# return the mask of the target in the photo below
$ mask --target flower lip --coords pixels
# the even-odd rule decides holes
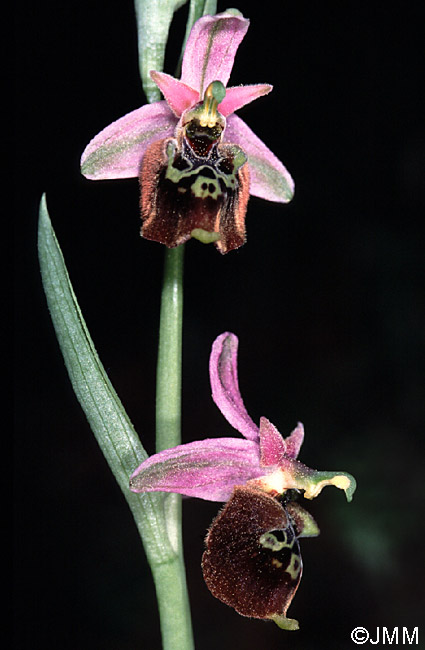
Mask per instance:
[[[286,629],[298,629],[298,622],[285,616],[300,582],[302,571],[302,563],[298,540],[292,521],[285,509],[276,499],[258,490],[242,486],[237,486],[228,502],[213,523],[206,538],[206,548],[202,560],[203,575],[207,585],[213,595],[226,604],[232,607],[241,615],[263,619],[280,620]]]

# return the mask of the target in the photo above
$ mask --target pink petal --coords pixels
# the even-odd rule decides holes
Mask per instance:
[[[289,173],[280,161],[238,116],[232,115],[227,118],[227,123],[224,135],[224,141],[238,144],[247,155],[251,181],[250,194],[267,200],[286,203],[292,199],[294,190],[294,183]]]
[[[211,501],[225,501],[229,499],[235,485],[244,484],[247,480],[260,476],[263,472],[259,464],[259,456],[258,445],[251,441],[232,438],[221,438],[217,439],[207,439],[181,445],[172,449],[168,449],[150,457],[139,466],[130,478],[130,489],[135,493],[157,491],[174,492]]]
[[[234,15],[230,13],[224,12],[213,16],[204,16],[195,23],[190,33],[186,46],[183,59],[181,80],[190,87],[199,91],[199,98],[203,99],[204,92],[210,83],[216,80],[220,81],[226,86],[229,79],[237,49],[249,26],[249,21],[241,15]]]
[[[186,110],[197,103],[199,98],[199,93],[184,83],[165,73],[152,70],[150,76],[161,91],[174,114],[178,117]]]
[[[285,442],[278,430],[267,418],[261,416],[260,421],[259,436],[260,434],[261,465],[262,467],[277,465],[281,462],[285,454],[286,450]]]
[[[233,333],[225,332],[214,341],[210,357],[210,380],[213,400],[229,423],[247,439],[258,442],[259,430],[246,411],[238,386],[237,361],[238,338]]]
[[[226,95],[223,101],[219,104],[218,109],[221,114],[226,117],[240,108],[245,105],[264,95],[268,94],[272,90],[272,86],[268,84],[254,84],[256,85],[251,85],[232,87],[226,88]]]
[[[83,153],[81,160],[81,172],[89,179],[96,180],[138,177],[143,156],[150,144],[159,139],[173,136],[177,120],[165,101],[148,104],[127,114],[108,126],[93,138]]]
[[[299,453],[304,437],[304,428],[302,423],[298,423],[297,426],[287,438],[285,438],[286,454],[287,458],[296,459]]]

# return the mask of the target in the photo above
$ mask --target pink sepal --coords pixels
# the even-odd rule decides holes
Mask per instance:
[[[210,357],[210,380],[213,400],[229,423],[247,439],[257,441],[259,437],[259,430],[246,411],[240,392],[238,383],[237,362],[238,338],[233,333],[225,332],[214,341]]]
[[[224,135],[224,141],[239,145],[247,155],[250,172],[250,194],[271,201],[286,203],[290,201],[294,192],[294,183],[289,173],[281,162],[239,117],[231,114],[227,119],[226,129]]]
[[[219,438],[196,441],[165,450],[148,458],[135,470],[130,479],[130,489],[135,493],[157,491],[174,492],[211,501],[225,501],[229,499],[235,485],[245,484],[247,480],[261,476],[264,472],[259,463],[259,445],[252,441],[233,438]]]
[[[195,23],[191,31],[187,42],[183,59],[181,80],[190,87],[199,91],[199,98],[202,99],[205,91],[209,84],[216,80],[221,81],[226,86],[229,79],[237,49],[240,43],[245,35],[249,25],[249,20],[230,13],[224,12],[213,16],[204,16]]]
[[[166,102],[162,101],[151,104],[147,104],[127,114],[108,126],[92,139],[82,154],[81,163],[81,170],[84,176],[93,180],[97,180],[138,177],[143,156],[150,144],[158,140],[173,136],[177,120]]]

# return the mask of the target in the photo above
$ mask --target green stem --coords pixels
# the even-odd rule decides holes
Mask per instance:
[[[151,566],[155,584],[157,600],[160,617],[160,621],[163,650],[194,650],[194,645],[189,604],[186,585],[185,569],[182,561],[176,559],[169,563]]]
[[[181,374],[182,352],[183,286],[183,265],[184,245],[171,249],[166,249],[161,303],[156,391],[156,452],[181,444]],[[192,650],[194,646],[183,556],[181,496],[176,494],[164,494],[160,496],[162,508],[161,514],[165,520],[167,540],[173,551],[173,559],[157,561],[148,556],[155,584],[160,618],[163,650]],[[150,78],[149,69],[162,70],[165,46],[173,13],[186,0],[170,0],[147,3],[143,0],[135,0],[138,31],[140,73],[144,89],[149,102],[159,101],[160,95],[159,90]],[[216,0],[190,0],[190,8],[185,41],[195,20],[208,11],[215,14]]]
[[[181,376],[182,354],[183,290],[183,267],[184,245],[173,249],[166,249],[165,254],[163,285],[161,299],[156,395],[156,452],[181,444]],[[176,494],[164,494],[163,503],[168,538],[175,554],[173,562],[155,564],[152,568],[156,588],[164,650],[181,649],[189,650],[194,647],[191,624],[189,600],[187,590],[183,554],[181,496]]]
[[[164,271],[161,301],[157,371],[156,420],[156,452],[178,445],[181,441],[181,369],[182,347],[183,295],[183,267],[184,245],[171,249],[165,249]]]

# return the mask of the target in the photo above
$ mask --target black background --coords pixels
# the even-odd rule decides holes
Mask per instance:
[[[424,218],[423,45],[421,3],[318,2],[263,2],[238,4],[252,24],[238,52],[230,84],[270,82],[274,93],[242,109],[239,114],[289,168],[296,182],[296,196],[288,207],[251,198],[247,218],[248,244],[225,257],[193,240],[186,245],[185,262],[183,441],[234,434],[209,397],[208,358],[213,339],[227,329],[240,338],[239,370],[242,395],[254,420],[265,414],[286,436],[300,419],[307,432],[300,459],[310,467],[353,472],[359,487],[351,505],[336,489],[326,489],[310,507],[322,530],[319,539],[303,541],[304,577],[288,614],[300,620],[300,632],[282,632],[274,625],[242,618],[208,594],[199,565],[205,532],[219,505],[190,499],[184,502],[185,547],[196,643],[202,650],[236,648],[351,649],[350,630],[363,625],[376,637],[376,627],[419,627],[424,609],[424,472],[424,265],[421,226]],[[100,452],[70,386],[49,317],[41,285],[36,252],[37,202],[46,190],[49,210],[85,318],[101,359],[149,454],[154,451],[154,394],[157,330],[163,255],[162,246],[139,238],[138,181],[89,182],[79,174],[79,156],[90,139],[109,123],[145,102],[138,75],[136,34],[132,2],[90,0],[69,2],[20,3],[16,16],[17,151],[16,218],[16,364],[15,503],[16,648],[130,650],[161,647],[152,580],[132,518]],[[173,75],[188,9],[181,8],[174,21],[164,69]]]

